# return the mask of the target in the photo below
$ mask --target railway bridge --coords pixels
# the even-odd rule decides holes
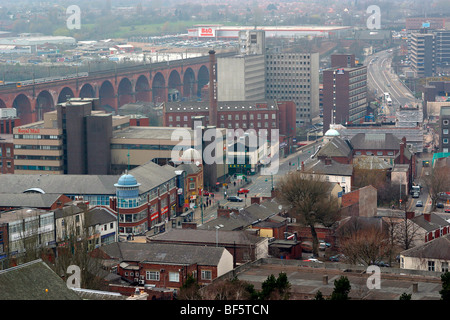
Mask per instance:
[[[44,113],[55,109],[56,104],[64,102],[69,98],[75,97],[84,98],[99,98],[101,108],[110,112],[117,111],[119,107],[125,104],[135,102],[153,102],[157,103],[167,101],[173,98],[172,94],[178,95],[174,98],[195,98],[200,96],[202,87],[209,83],[209,56],[205,55],[200,57],[124,67],[118,67],[114,69],[59,77],[30,80],[17,83],[4,84],[0,86],[0,108],[16,108],[18,116],[23,124],[42,120]]]

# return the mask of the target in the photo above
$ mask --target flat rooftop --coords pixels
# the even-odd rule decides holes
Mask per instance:
[[[278,31],[324,31],[341,30],[350,29],[353,27],[347,26],[314,26],[310,25],[302,26],[259,26],[255,27],[247,26],[228,26],[208,25],[202,24],[200,25],[196,25],[193,27],[200,27],[198,26],[207,27],[211,27],[217,30],[229,31],[248,30],[253,30]]]
[[[189,128],[184,128],[162,127],[155,127],[133,126],[113,133],[113,139],[140,139],[163,140],[172,140],[172,135],[175,129],[185,129],[191,134],[192,140],[194,131]],[[178,141],[178,136],[175,136],[176,140],[174,141]]]
[[[450,106],[442,106],[441,109],[440,114],[443,115],[450,115]]]
[[[343,275],[349,279],[351,286],[349,297],[353,300],[398,300],[402,293],[412,294],[412,300],[440,300],[439,290],[443,287],[440,280],[440,272],[419,272],[412,270],[393,268],[381,268],[380,282],[380,289],[367,289],[367,279],[372,273],[366,273],[366,267],[347,265],[331,262],[320,263],[306,262],[299,260],[265,259],[260,263],[255,264],[235,275],[240,280],[246,281],[254,285],[259,291],[263,282],[272,274],[277,277],[280,272],[285,272],[291,285],[291,300],[312,300],[319,289],[324,296],[330,296],[334,288],[334,281]],[[418,293],[412,293],[413,282],[418,284]],[[324,276],[328,276],[328,283],[323,282]]]

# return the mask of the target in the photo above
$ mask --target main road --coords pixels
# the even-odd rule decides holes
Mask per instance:
[[[389,92],[392,100],[392,107],[385,110],[385,115],[392,115],[399,106],[404,106],[406,105],[411,106],[415,105],[417,101],[408,87],[405,86],[400,80],[398,76],[391,67],[393,52],[391,49],[378,52],[366,58],[366,64],[368,68],[368,85],[369,89],[376,93],[377,97],[382,96],[384,92]]]

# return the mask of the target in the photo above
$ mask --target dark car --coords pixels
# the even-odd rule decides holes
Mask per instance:
[[[334,262],[338,262],[344,260],[345,256],[342,254],[338,254],[336,255],[330,256],[329,260]]]
[[[444,204],[442,203],[437,203],[436,206],[438,208],[444,208]]]
[[[239,197],[235,196],[231,196],[227,198],[228,201],[233,202],[243,202],[243,199]]]
[[[378,261],[380,262],[375,262],[374,264],[380,267],[390,267],[390,266],[389,264],[384,262],[385,261]]]

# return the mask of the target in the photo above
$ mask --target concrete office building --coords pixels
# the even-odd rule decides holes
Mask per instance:
[[[69,101],[56,105],[58,120],[58,127],[62,128],[63,152],[63,168],[65,174],[108,174],[110,171],[110,164],[111,164],[109,148],[110,139],[112,134],[112,114],[99,113],[93,112],[94,108],[93,101]]]
[[[44,114],[44,120],[13,128],[13,136],[15,159],[14,165],[15,167],[14,174],[27,174],[31,173],[38,174],[64,174],[63,151],[62,128],[57,126],[57,112],[53,111]]]
[[[411,63],[411,68],[415,73],[416,77],[430,77],[434,75],[435,71],[435,35],[424,28],[419,31],[411,34],[411,38],[409,50],[409,56]]]
[[[110,148],[112,163],[112,171],[116,173],[121,172],[128,168],[134,168],[142,165],[150,161],[162,165],[174,163],[176,165],[183,162],[183,152],[189,149],[195,148],[195,133],[190,124],[188,128],[184,128],[191,139],[185,141],[170,127],[130,127],[123,130],[114,132],[111,139]],[[211,179],[216,183],[217,179],[221,179],[228,173],[228,169],[224,164],[224,159],[223,164],[218,164],[210,174]],[[219,128],[217,133],[222,135],[222,143],[217,142],[216,150],[218,149],[223,150],[226,142],[225,130]],[[179,151],[175,153],[180,158],[172,159],[174,149]],[[210,181],[204,185],[211,188],[212,181]],[[225,159],[226,151],[223,157]]]
[[[450,30],[435,30],[435,52],[436,56],[435,61],[437,72],[439,68],[450,68]]]
[[[354,55],[338,55],[334,57],[332,54],[331,64],[331,68],[323,71],[323,132],[327,131],[332,123],[337,124],[358,123],[363,122],[367,111],[367,66],[356,65]]]
[[[218,101],[251,101],[264,99],[265,95],[265,60],[264,55],[239,55],[230,57],[220,58],[217,59],[218,80]]]
[[[110,141],[113,131],[129,127],[129,117],[113,116],[102,111],[94,111],[97,99],[70,99],[69,101],[57,105],[55,111],[45,113],[43,121],[36,122],[13,128],[13,134],[15,161],[15,173],[24,174],[30,173],[43,174],[110,174],[111,168],[111,162]]]
[[[266,52],[266,98],[287,101],[293,101],[296,105],[296,126],[299,127],[319,120],[319,53]]]
[[[442,152],[450,152],[450,106],[442,106],[441,108],[439,120],[440,122],[440,137],[439,150]]]
[[[251,30],[239,31],[239,46],[240,54],[235,56],[219,58],[217,60],[217,83],[218,101],[252,101],[265,99],[265,36],[264,31]]]

